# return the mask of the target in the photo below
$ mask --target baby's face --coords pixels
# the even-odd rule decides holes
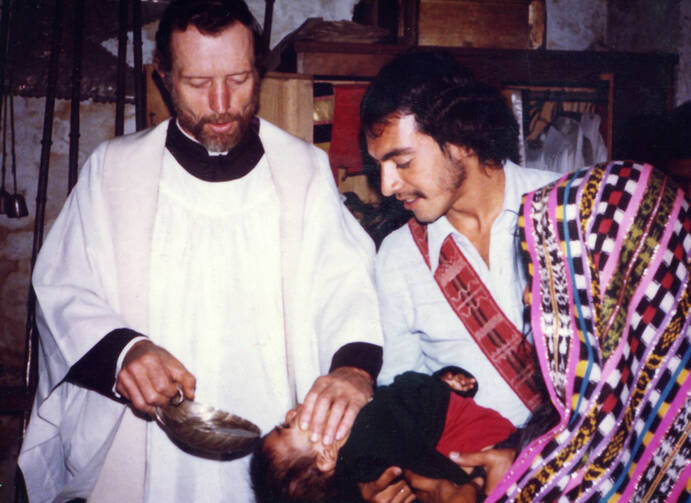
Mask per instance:
[[[300,429],[298,425],[297,418],[302,406],[301,404],[292,409],[287,412],[283,423],[275,427],[267,436],[265,440],[265,446],[273,452],[278,458],[282,459],[286,456],[305,454],[312,453],[321,444],[315,444],[309,440],[310,432]]]

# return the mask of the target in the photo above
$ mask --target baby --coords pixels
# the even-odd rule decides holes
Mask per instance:
[[[516,431],[511,422],[493,410],[478,406],[472,398],[477,390],[475,379],[459,367],[445,367],[432,376],[409,371],[396,377],[391,385],[378,387],[372,399],[359,413],[348,436],[327,446],[309,441],[309,432],[301,430],[296,423],[300,405],[286,413],[285,422],[263,437],[251,460],[251,476],[257,502],[295,502],[358,501],[357,482],[374,481],[389,465],[407,468],[426,477],[446,479],[461,485],[469,481],[470,477],[447,457],[453,451],[476,452],[502,441]]]

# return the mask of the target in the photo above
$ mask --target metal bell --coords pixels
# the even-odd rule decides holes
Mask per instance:
[[[9,196],[8,206],[7,210],[7,214],[9,218],[20,218],[25,217],[29,214],[26,202],[23,196],[17,193]]]

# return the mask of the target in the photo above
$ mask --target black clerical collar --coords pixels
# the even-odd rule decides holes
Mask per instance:
[[[218,155],[210,155],[204,146],[187,137],[179,128],[175,119],[170,120],[167,131],[166,142],[166,147],[182,167],[192,175],[202,180],[210,182],[219,182],[228,181],[240,178],[248,174],[257,164],[265,152],[258,134],[259,128],[259,120],[255,117],[252,121],[244,138],[227,153]]]

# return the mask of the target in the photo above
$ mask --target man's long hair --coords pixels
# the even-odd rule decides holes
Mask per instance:
[[[519,128],[512,111],[502,94],[496,89],[477,80],[470,70],[458,63],[452,55],[445,51],[430,51],[415,49],[399,55],[383,67],[368,89],[361,103],[361,121],[365,134],[376,137],[389,120],[397,115],[413,114],[419,131],[432,137],[443,150],[447,143],[472,149],[482,163],[499,167],[508,159],[519,162],[520,158],[518,146]]]
[[[172,57],[170,45],[172,34],[175,30],[185,31],[189,25],[193,25],[202,33],[208,35],[218,34],[233,24],[238,22],[252,30],[254,45],[255,65],[261,75],[261,69],[259,64],[262,48],[261,44],[262,30],[246,4],[243,0],[173,0],[169,5],[161,18],[156,36],[156,47],[155,56],[159,63],[160,69],[167,73],[172,69]]]

